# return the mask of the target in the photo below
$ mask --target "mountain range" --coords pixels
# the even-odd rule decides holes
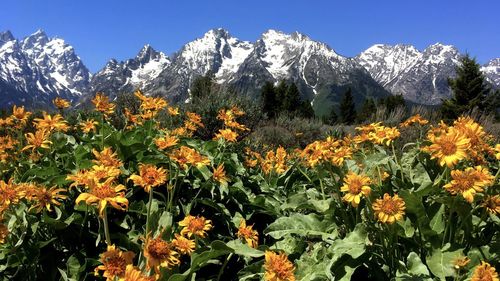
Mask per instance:
[[[274,30],[268,30],[255,42],[244,41],[234,37],[223,29],[212,29],[199,38],[186,44],[177,52],[170,56],[156,50],[146,44],[136,56],[125,61],[109,60],[104,68],[95,73],[90,72],[72,47],[61,38],[49,38],[41,29],[22,39],[17,39],[8,31],[0,32],[0,108],[16,104],[22,104],[32,107],[48,106],[53,98],[60,97],[76,102],[86,100],[99,90],[113,97],[139,88],[148,94],[162,95],[174,102],[184,102],[189,96],[189,87],[194,79],[209,72],[213,74],[217,82],[230,87],[240,93],[257,97],[263,84],[267,81],[277,82],[283,79],[294,81],[305,98],[311,101],[318,114],[323,114],[338,103],[346,89],[351,88],[355,101],[359,104],[367,97],[379,98],[394,94],[402,94],[405,99],[413,103],[435,105],[451,95],[446,79],[455,75],[455,69],[462,55],[454,46],[437,43],[421,51],[410,45],[374,45],[355,57],[344,57],[325,44],[314,40],[303,34],[296,32],[289,34]],[[500,58],[495,58],[481,68],[490,83],[497,89],[500,85]]]

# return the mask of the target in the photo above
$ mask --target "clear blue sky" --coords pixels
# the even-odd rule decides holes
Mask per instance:
[[[234,36],[244,40],[255,41],[267,29],[276,29],[288,32],[299,31],[318,41],[325,42],[342,55],[354,56],[375,43],[410,43],[420,49],[437,42],[456,45],[461,51],[467,51],[483,63],[494,57],[500,57],[500,0],[424,0],[416,1],[394,0],[339,1],[315,0],[303,1],[283,0],[225,1],[219,0],[183,1],[167,1],[87,0],[83,1],[69,0],[4,0],[0,5],[0,30],[11,30],[15,37],[22,38],[41,28],[50,36],[60,37],[73,46],[90,70],[94,72],[102,68],[110,58],[122,60],[135,56],[144,44],[149,43],[156,49],[170,54],[176,51],[184,44],[201,36],[211,28],[224,27]]]

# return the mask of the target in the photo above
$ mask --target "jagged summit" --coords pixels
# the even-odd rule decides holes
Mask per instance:
[[[200,37],[186,44],[170,57],[146,44],[131,58],[123,61],[109,60],[101,70],[92,75],[77,55],[73,47],[60,38],[51,38],[42,29],[18,41],[9,31],[0,32],[0,105],[15,102],[29,104],[49,104],[52,97],[59,96],[76,100],[100,91],[113,96],[139,88],[150,94],[163,95],[174,101],[186,101],[189,86],[196,77],[211,72],[218,82],[243,94],[257,96],[266,81],[276,82],[283,79],[295,81],[305,98],[312,100],[316,110],[325,112],[337,104],[347,88],[351,88],[356,102],[361,103],[365,97],[379,97],[394,94],[403,94],[406,99],[419,103],[434,104],[451,95],[446,79],[453,76],[461,54],[455,46],[437,43],[420,50],[409,44],[375,44],[354,58],[345,57],[337,53],[328,45],[299,32],[288,33],[273,29],[266,30],[254,43],[238,39],[223,28],[210,29]],[[481,68],[488,80],[495,85],[499,85],[500,59],[494,59]]]
[[[1,32],[0,33],[0,46],[9,41],[15,40],[14,36],[12,34],[8,29],[7,31]]]

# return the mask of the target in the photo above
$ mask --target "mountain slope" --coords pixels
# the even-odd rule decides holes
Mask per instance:
[[[416,103],[420,103],[432,105],[439,104],[443,98],[448,98],[452,95],[447,82],[448,77],[453,77],[461,55],[455,47],[438,43],[430,46],[421,52],[411,45],[398,45],[394,46],[386,45],[374,45],[356,57],[357,61],[366,68],[373,78],[393,94],[402,94],[406,99]]]
[[[51,100],[58,96],[71,100],[76,100],[85,93],[87,93],[91,75],[89,71],[76,54],[73,48],[61,39],[48,37],[43,31],[40,30],[22,40],[16,40],[9,31],[0,34],[0,78],[1,82],[0,93],[0,104],[10,105],[14,103],[23,104],[33,107],[50,105]]]

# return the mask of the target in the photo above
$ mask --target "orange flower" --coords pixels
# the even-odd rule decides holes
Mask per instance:
[[[34,119],[35,127],[39,130],[46,130],[49,132],[55,131],[59,131],[66,132],[69,128],[68,124],[60,114],[56,114],[53,116],[50,115],[45,112],[43,112],[43,118],[36,118]]]
[[[147,276],[143,274],[143,272],[138,269],[131,264],[128,264],[126,267],[124,276],[118,279],[118,281],[155,281],[159,279],[159,275],[155,276]]]
[[[357,207],[360,203],[360,199],[362,195],[367,196],[370,194],[371,190],[370,185],[371,181],[369,177],[361,175],[358,175],[352,172],[349,172],[344,179],[344,185],[339,189],[343,192],[348,192],[344,195],[343,200],[350,203],[353,207]]]
[[[88,205],[94,205],[98,207],[99,215],[104,218],[104,210],[109,203],[113,208],[120,210],[127,210],[129,201],[125,197],[125,193],[126,187],[120,184],[116,185],[113,183],[113,179],[109,179],[103,183],[96,183],[95,180],[91,180],[88,185],[89,191],[88,193],[83,193],[78,196],[76,200],[76,205],[83,201]]]
[[[425,119],[420,116],[420,114],[415,114],[417,115],[412,116],[402,123],[399,125],[403,128],[408,127],[414,124],[424,125],[428,124],[428,120]]]
[[[18,121],[22,124],[25,125],[27,122],[32,113],[30,112],[25,110],[24,106],[18,107],[15,105],[14,105],[12,110],[12,114],[11,116],[13,121]]]
[[[431,145],[426,147],[422,148],[423,151],[431,154],[431,159],[437,158],[440,165],[442,166],[447,165],[448,167],[452,167],[457,164],[461,160],[467,158],[467,151],[470,146],[470,139],[466,138],[463,134],[451,126],[447,131],[442,133],[438,137],[433,134],[429,134],[429,139],[432,143]]]
[[[227,184],[229,180],[229,179],[226,175],[224,168],[224,164],[220,164],[220,165],[213,169],[213,179],[221,184]]]
[[[113,281],[117,277],[121,278],[125,276],[126,268],[127,266],[132,264],[135,254],[130,251],[124,252],[119,249],[116,249],[115,245],[107,246],[107,251],[101,254],[99,261],[103,264],[95,267],[95,276],[99,276],[99,271],[104,271],[103,277],[105,277],[107,281]]]
[[[460,256],[453,261],[454,266],[456,270],[459,270],[465,267],[470,261],[470,259],[468,257]]]
[[[7,182],[0,180],[0,214],[12,204],[17,204],[22,194],[15,184],[14,185],[13,180],[12,178]]]
[[[79,125],[82,131],[83,132],[87,134],[91,132],[91,131],[95,133],[97,129],[96,127],[99,123],[96,121],[92,119],[91,119],[84,121],[80,122],[80,124]]]
[[[455,170],[451,171],[452,181],[443,187],[452,194],[455,195],[459,193],[462,195],[467,202],[472,203],[474,199],[474,195],[478,192],[482,192],[484,189],[484,187],[491,185],[493,182],[494,178],[487,169],[480,166],[476,166],[475,168],[469,167],[464,170],[465,171]]]
[[[146,242],[144,246],[144,255],[146,258],[147,263],[146,264],[147,269],[154,269],[156,273],[160,274],[160,267],[164,267],[169,269],[176,265],[180,264],[179,258],[179,254],[174,250],[174,246],[172,243],[165,241],[159,237],[152,239],[148,236],[146,239]]]
[[[92,101],[97,111],[101,112],[105,116],[107,116],[113,114],[116,106],[108,100],[110,99],[102,93],[98,92]]]
[[[206,231],[208,231],[212,229],[212,227],[211,220],[207,220],[203,217],[196,217],[189,215],[179,222],[179,226],[182,226],[181,235],[187,235],[189,238],[194,235],[203,238],[206,236]]]
[[[186,114],[188,118],[189,121],[193,123],[199,127],[204,127],[203,123],[201,121],[201,116],[195,113],[191,112],[186,112]]]
[[[59,97],[57,97],[52,101],[55,106],[59,109],[62,110],[62,109],[70,107],[70,103],[69,101]]]
[[[221,129],[218,131],[220,132],[215,135],[214,139],[223,139],[229,142],[236,142],[237,140],[238,134],[230,129]]]
[[[183,255],[191,255],[192,252],[194,252],[196,245],[195,241],[187,238],[176,233],[175,235],[175,239],[173,239],[172,243],[176,250],[178,252]]]
[[[293,264],[289,261],[287,256],[283,253],[277,254],[271,251],[265,251],[265,261],[264,266],[265,270],[264,279],[267,281],[294,281],[295,279],[294,272],[295,268]]]
[[[387,193],[385,193],[382,199],[377,199],[372,205],[376,217],[379,221],[383,223],[387,223],[391,224],[402,219],[404,215],[405,203],[397,194],[392,197]]]
[[[179,138],[175,136],[171,136],[167,135],[164,137],[156,138],[155,141],[156,146],[160,149],[163,150],[174,146],[178,144],[179,140]]]
[[[33,153],[36,149],[41,148],[48,149],[52,143],[52,142],[48,140],[49,136],[49,133],[45,130],[38,130],[34,132],[36,133],[29,133],[25,134],[25,137],[28,144],[20,151],[24,151],[30,149],[31,149]]]
[[[487,196],[482,205],[484,207],[485,207],[488,212],[492,214],[500,215],[500,195],[496,195],[492,196]]]
[[[481,265],[476,266],[476,267],[472,276],[471,281],[499,281],[498,274],[495,269],[495,268],[490,265],[489,263],[483,261],[482,260]]]
[[[245,219],[241,219],[237,234],[238,238],[242,239],[246,242],[248,246],[253,248],[257,248],[258,244],[258,232],[255,230],[253,230],[253,225],[247,226],[246,223]]]
[[[139,175],[134,174],[129,177],[129,181],[130,180],[134,181],[134,185],[144,187],[145,191],[149,193],[151,188],[159,186],[165,183],[167,179],[167,172],[165,169],[156,167],[154,165],[144,164],[139,165]]]
[[[96,159],[97,160],[93,160],[94,163],[99,165],[103,165],[109,167],[113,167],[118,168],[123,165],[122,164],[115,151],[114,153],[110,147],[106,147],[100,152],[94,149],[92,150],[93,154]]]
[[[170,153],[169,157],[180,165],[181,169],[185,169],[188,168],[188,164],[199,166],[205,166],[210,164],[210,160],[206,157],[197,152],[196,150],[186,146],[181,146],[180,148],[175,150]]]
[[[179,108],[177,107],[169,107],[171,106],[167,107],[168,114],[172,116],[176,116],[179,115]]]
[[[57,200],[63,200],[67,199],[67,195],[61,194],[62,192],[66,192],[66,190],[62,188],[58,188],[54,186],[48,189],[46,187],[38,186],[33,190],[33,196],[32,200],[36,202],[30,209],[35,209],[37,213],[41,211],[45,207],[50,213],[51,209],[51,205],[61,206],[62,203]]]

